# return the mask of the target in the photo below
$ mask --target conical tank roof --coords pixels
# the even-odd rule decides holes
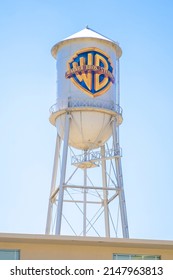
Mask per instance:
[[[116,48],[116,52],[118,57],[120,57],[122,55],[122,51],[118,44],[114,41],[93,30],[87,26],[87,27],[76,33],[64,39],[58,43],[53,46],[51,50],[52,55],[55,59],[56,58],[58,50],[62,44],[63,45],[66,42],[70,40],[78,40],[82,38],[88,39],[86,38],[102,40],[109,42],[112,46]]]
[[[91,29],[87,26],[87,27],[76,33],[64,39],[65,40],[77,38],[95,38],[99,39],[108,40],[108,41],[113,42],[112,40]]]

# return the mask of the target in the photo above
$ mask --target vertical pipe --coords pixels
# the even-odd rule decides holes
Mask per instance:
[[[119,200],[121,219],[122,225],[122,229],[123,237],[125,238],[129,238],[128,222],[127,217],[126,205],[125,198],[123,183],[122,169],[121,164],[121,159],[120,157],[116,157],[115,160],[116,172],[117,176],[117,180],[119,192]],[[119,141],[117,133],[116,119],[114,119],[112,123],[113,129],[113,139],[114,147],[115,151],[118,147],[119,149]]]
[[[58,235],[60,235],[61,227],[62,216],[63,202],[64,192],[64,188],[63,186],[65,182],[66,168],[67,161],[68,147],[69,134],[70,122],[70,117],[71,117],[69,113],[66,113],[65,123],[64,140],[63,148],[62,161],[62,165],[60,178],[59,193],[57,211],[57,217],[55,234]]]
[[[87,192],[86,188],[87,184],[87,168],[84,168],[83,172],[84,170],[84,192],[83,196],[84,194],[83,201],[83,236],[86,236],[86,229],[87,213]],[[85,150],[85,154],[86,156],[86,152]]]
[[[116,118],[113,118],[112,121],[112,129],[113,143],[113,147],[116,152],[117,148],[119,148],[119,133],[117,133],[117,122]]]
[[[119,105],[120,103],[120,72],[119,68],[120,70],[119,62],[119,58],[117,58],[116,61],[116,104]]]
[[[109,216],[108,201],[107,194],[107,190],[103,190],[103,198],[104,210],[105,226],[105,233],[106,237],[110,237],[110,233]],[[102,186],[105,188],[107,188],[107,183],[106,168],[105,151],[105,146],[101,146],[102,165]]]
[[[119,58],[117,58],[116,63],[116,103],[118,107],[117,108],[118,113],[120,113],[120,106],[119,108],[120,104],[120,67]],[[119,126],[116,125],[117,142],[118,149],[119,147]]]
[[[57,132],[56,143],[54,159],[53,169],[52,176],[51,187],[50,192],[50,196],[51,198],[51,196],[55,189],[56,183],[57,173],[58,167],[59,155],[60,153],[61,139]],[[50,231],[52,219],[53,203],[52,204],[51,200],[49,197],[49,201],[47,217],[46,229],[45,234],[50,234]]]

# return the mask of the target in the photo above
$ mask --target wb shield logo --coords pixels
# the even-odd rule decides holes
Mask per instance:
[[[112,83],[114,83],[113,68],[111,63],[110,58],[106,53],[101,50],[97,48],[86,48],[80,50],[76,52],[70,60],[69,60],[67,65],[68,69],[66,73],[65,72],[65,77],[70,79],[79,89],[93,97],[95,97],[104,94],[110,87]]]

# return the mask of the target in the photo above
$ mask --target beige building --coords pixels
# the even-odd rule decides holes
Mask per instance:
[[[34,260],[59,259],[63,260],[67,259],[72,260],[78,259],[83,260],[101,260],[124,259],[152,259],[173,260],[173,241],[146,240],[138,239],[109,238],[79,237],[47,235],[19,234],[11,234],[0,233],[0,259],[16,259],[27,260],[31,259]]]

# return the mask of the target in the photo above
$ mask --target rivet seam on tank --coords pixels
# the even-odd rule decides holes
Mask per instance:
[[[84,48],[74,53],[74,54],[67,63],[67,72],[65,73],[65,77],[73,82],[74,85],[85,93],[92,97],[100,96],[101,95],[108,91],[111,86],[115,81],[113,74],[113,68],[111,60],[109,55],[105,52],[95,47],[91,47],[89,48]]]

